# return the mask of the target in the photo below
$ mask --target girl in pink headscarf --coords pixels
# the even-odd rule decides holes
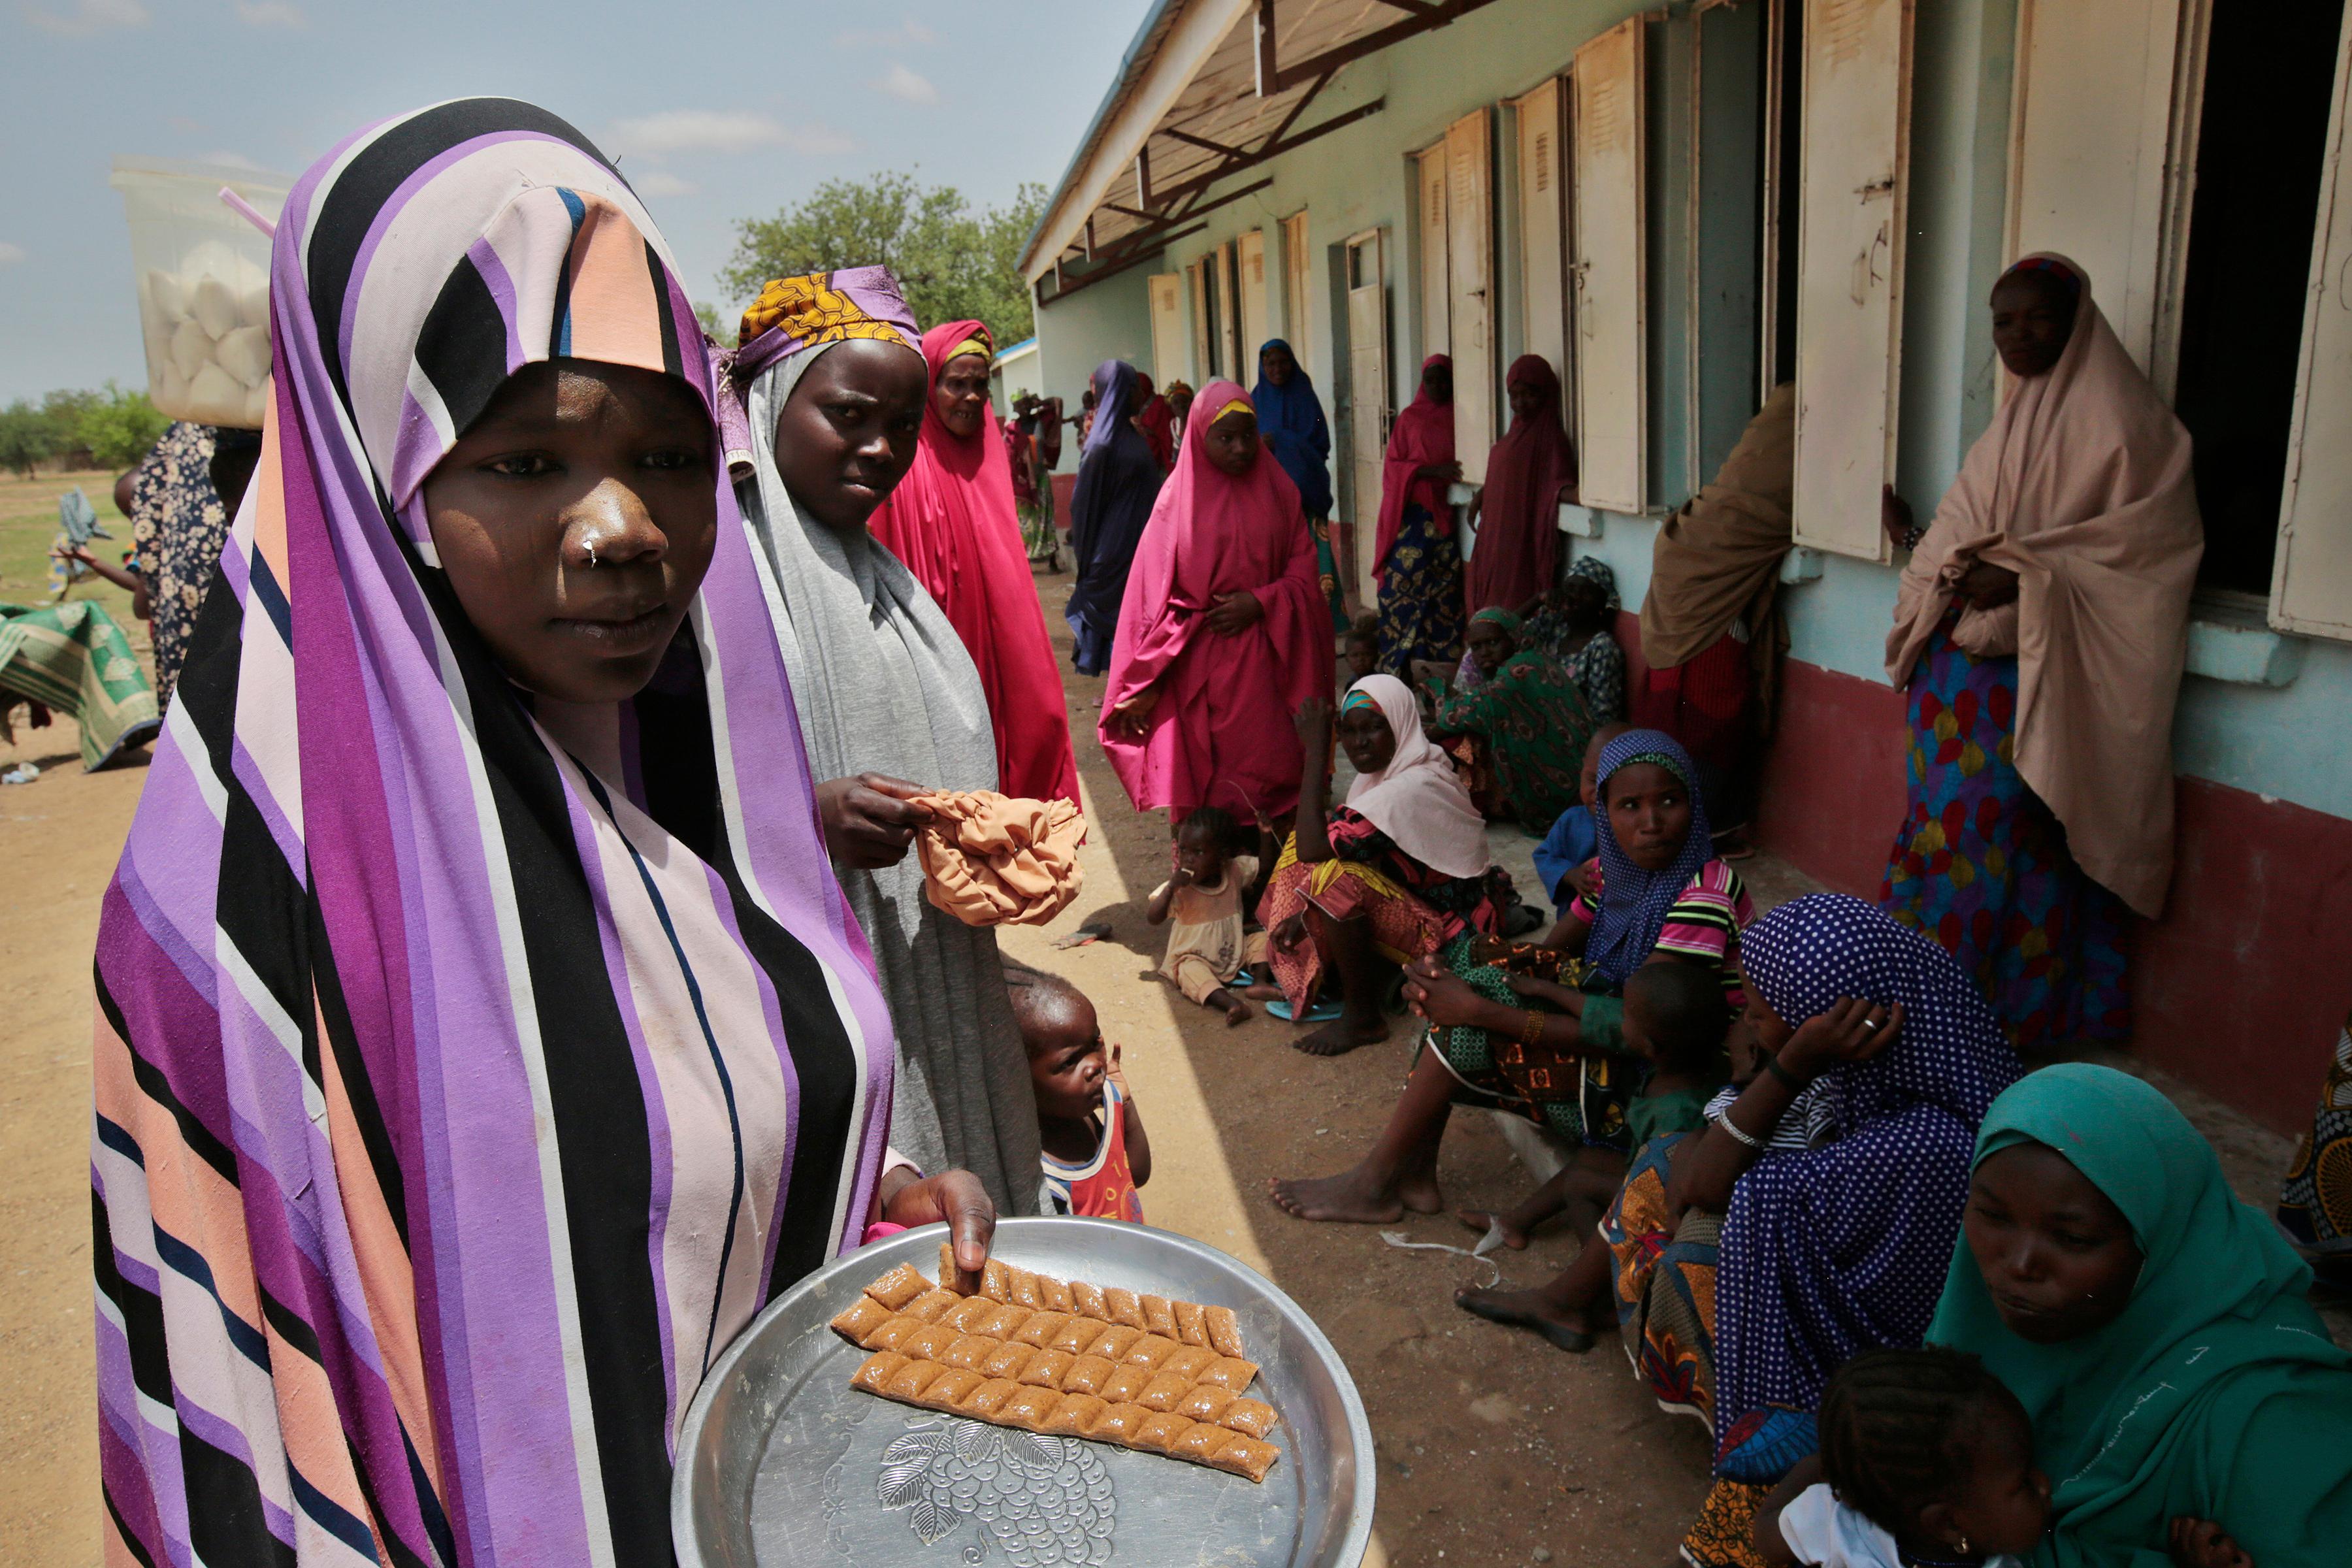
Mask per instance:
[[[1169,807],[1176,820],[1209,803],[1270,817],[1292,810],[1298,795],[1303,759],[1291,716],[1309,700],[1330,690],[1333,659],[1313,546],[1297,489],[1259,440],[1254,405],[1237,384],[1221,380],[1207,384],[1194,400],[1181,449],[1139,542],[1122,602],[1108,677],[1100,735],[1112,766],[1138,808]]]

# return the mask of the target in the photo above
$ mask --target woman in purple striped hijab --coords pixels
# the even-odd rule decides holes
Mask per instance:
[[[273,398],[259,468],[234,529],[102,917],[97,961],[94,1167],[101,1462],[110,1562],[648,1564],[669,1562],[668,1484],[677,1425],[714,1355],[780,1290],[861,1239],[870,1223],[953,1219],[962,1263],[981,1262],[992,1211],[967,1173],[921,1178],[886,1157],[894,1038],[867,951],[826,862],[793,701],[716,434],[711,366],[664,243],[627,184],[575,129],[528,104],[484,99],[446,103],[359,132],[311,168],[288,200],[272,253]]]

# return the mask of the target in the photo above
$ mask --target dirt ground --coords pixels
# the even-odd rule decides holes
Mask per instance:
[[[1164,932],[1144,923],[1143,901],[1169,867],[1165,821],[1132,811],[1093,737],[1101,681],[1066,673],[1066,574],[1038,582],[1063,664],[1092,834],[1083,856],[1087,889],[1051,927],[1007,934],[1007,952],[1069,976],[1097,1002],[1106,1034],[1119,1044],[1155,1148],[1155,1177],[1141,1195],[1150,1221],[1217,1246],[1273,1278],[1318,1320],[1350,1367],[1368,1409],[1378,1451],[1379,1500],[1372,1563],[1666,1565],[1706,1488],[1707,1445],[1698,1426],[1658,1412],[1612,1342],[1580,1358],[1466,1316],[1451,1303],[1456,1285],[1486,1282],[1489,1269],[1462,1256],[1391,1248],[1374,1227],[1305,1225],[1275,1210],[1263,1193],[1268,1176],[1324,1173],[1349,1162],[1382,1122],[1409,1066],[1407,1033],[1336,1060],[1311,1059],[1287,1047],[1291,1026],[1263,1016],[1234,1029],[1155,978]],[[99,1562],[88,1184],[89,962],[100,898],[144,779],[144,759],[93,776],[80,773],[72,727],[64,722],[0,747],[0,770],[28,758],[45,770],[34,784],[0,791],[0,1561],[24,1568],[85,1568]],[[1442,1173],[1450,1202],[1498,1206],[1530,1184],[1491,1119],[1462,1114],[1448,1135]],[[2188,1107],[2221,1146],[2241,1191],[2258,1203],[2273,1193],[2284,1143],[2207,1101]],[[1533,1284],[1572,1257],[1574,1242],[1555,1227],[1526,1252],[1497,1255],[1506,1282]],[[1766,904],[1807,889],[1801,876],[1760,858],[1750,878]],[[1394,1227],[1415,1240],[1465,1244],[1472,1238],[1448,1216],[1411,1216]],[[1055,950],[1054,938],[1104,921],[1111,936],[1076,950]]]

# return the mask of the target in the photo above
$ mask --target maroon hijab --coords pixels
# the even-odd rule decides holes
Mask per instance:
[[[1532,390],[1540,402],[1524,416],[1515,415],[1507,433],[1493,447],[1488,464],[1478,531],[1465,573],[1466,614],[1498,605],[1515,612],[1553,585],[1559,555],[1558,501],[1562,487],[1575,484],[1577,473],[1572,447],[1562,421],[1559,380],[1540,355],[1528,354],[1512,363],[1507,376],[1507,388]]]

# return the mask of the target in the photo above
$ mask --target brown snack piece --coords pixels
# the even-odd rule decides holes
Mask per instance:
[[[1069,1284],[1073,1303],[1071,1310],[1083,1316],[1108,1323],[1112,1319],[1102,1288],[1089,1282],[1072,1280]]]
[[[1197,1421],[1217,1423],[1226,1407],[1233,1404],[1237,1396],[1230,1391],[1213,1384],[1197,1384],[1176,1407],[1177,1411]]]
[[[1192,1385],[1190,1380],[1162,1371],[1152,1375],[1135,1397],[1135,1401],[1156,1412],[1172,1412],[1190,1392]]]
[[[971,1333],[1001,1310],[999,1305],[982,1296],[958,1298],[958,1303],[937,1321],[949,1325],[964,1333]]]
[[[914,1317],[927,1323],[937,1323],[954,1307],[964,1300],[952,1292],[933,1289],[908,1303],[901,1310],[902,1315]]]
[[[1026,1309],[1000,1303],[989,1316],[970,1331],[1001,1340],[1012,1341],[1027,1322],[1031,1314]]]
[[[1103,1334],[1087,1349],[1087,1353],[1102,1357],[1116,1363],[1123,1360],[1127,1352],[1142,1335],[1140,1329],[1115,1324],[1104,1331]]]
[[[1066,1351],[1075,1355],[1087,1352],[1109,1325],[1100,1321],[1079,1317],[1070,1317],[1048,1342],[1049,1347]]]
[[[1053,1343],[1057,1334],[1071,1320],[1068,1314],[1042,1310],[1032,1313],[1027,1321],[1009,1338],[1042,1349]]]
[[[1182,1348],[1177,1342],[1160,1335],[1148,1333],[1136,1342],[1122,1359],[1123,1363],[1148,1367],[1156,1372],[1171,1357]]]
[[[1088,1436],[1096,1440],[1130,1446],[1134,1433],[1155,1415],[1138,1404],[1108,1403]]]
[[[1208,1346],[1204,1322],[1205,1309],[1197,1303],[1177,1300],[1171,1303],[1175,1318],[1177,1331],[1173,1337],[1188,1346],[1203,1347]]]
[[[871,1331],[858,1342],[861,1347],[870,1350],[896,1350],[906,1338],[929,1326],[914,1319],[894,1315]]]
[[[1158,1370],[1181,1376],[1188,1385],[1197,1382],[1203,1372],[1219,1359],[1213,1351],[1199,1346],[1186,1345],[1180,1348],[1163,1361]]]
[[[1176,1441],[1195,1425],[1186,1417],[1168,1413],[1151,1415],[1129,1440],[1129,1446],[1147,1451],[1165,1454],[1171,1452]]]
[[[945,1366],[961,1369],[976,1369],[983,1366],[987,1361],[1000,1347],[1001,1342],[980,1335],[965,1334],[957,1336],[936,1358]]]
[[[1116,1371],[1114,1363],[1103,1358],[1088,1354],[1076,1357],[1063,1374],[1061,1386],[1066,1393],[1098,1394]]]
[[[1108,1406],[1104,1401],[1091,1394],[1066,1393],[1046,1419],[1043,1430],[1050,1434],[1087,1436]]]
[[[1146,1368],[1123,1364],[1116,1368],[1098,1391],[1103,1398],[1114,1404],[1138,1403],[1141,1391],[1150,1382],[1153,1374]]]
[[[1050,1349],[1038,1349],[1022,1372],[1014,1379],[1019,1383],[1047,1387],[1061,1392],[1064,1376],[1076,1359],[1067,1352]]]
[[[1196,1423],[1189,1427],[1168,1452],[1173,1457],[1205,1465],[1211,1462],[1212,1457],[1234,1435],[1224,1428],[1205,1423]]]
[[[1059,1279],[1041,1275],[1034,1277],[1043,1310],[1067,1313],[1075,1311],[1073,1292],[1069,1284]]]
[[[1037,1287],[1037,1276],[1026,1269],[1007,1266],[1007,1300],[1010,1303],[1034,1310],[1042,1307],[1043,1300]]]
[[[922,1395],[930,1384],[948,1370],[930,1361],[908,1360],[883,1384],[879,1391],[887,1396],[910,1403],[920,1404]]]
[[[981,1369],[988,1377],[1017,1380],[1031,1360],[1039,1353],[1034,1347],[1010,1342],[1002,1344],[982,1365]]]
[[[1276,1413],[1271,1405],[1255,1398],[1238,1397],[1231,1402],[1217,1419],[1220,1425],[1255,1438],[1264,1439],[1276,1423]]]
[[[851,1386],[871,1393],[880,1393],[888,1379],[908,1363],[908,1358],[898,1352],[885,1350],[877,1352],[866,1359],[852,1376]]]
[[[1201,1373],[1200,1380],[1230,1389],[1237,1394],[1245,1392],[1256,1375],[1258,1368],[1255,1363],[1235,1358],[1223,1358],[1214,1363]]]
[[[1207,1462],[1210,1467],[1246,1477],[1255,1482],[1262,1483],[1267,1471],[1279,1455],[1279,1450],[1272,1445],[1236,1432],[1215,1450]]]
[[[998,1412],[1018,1389],[1018,1385],[1008,1379],[988,1379],[962,1397],[956,1407],[958,1413],[982,1420],[993,1421]]]
[[[992,1257],[983,1268],[980,1293],[1002,1303],[1011,1301],[1010,1288],[1011,1270],[1006,1266]]]
[[[830,1327],[852,1343],[861,1343],[865,1336],[890,1320],[895,1315],[871,1297],[861,1295],[852,1306],[831,1321]]]
[[[1135,1293],[1120,1288],[1112,1287],[1104,1289],[1103,1294],[1108,1320],[1115,1324],[1130,1327],[1139,1331],[1149,1331],[1138,1297]]]
[[[1224,1358],[1245,1359],[1245,1350],[1236,1314],[1230,1308],[1212,1305],[1203,1309],[1204,1327],[1210,1346]]]
[[[1147,1331],[1182,1343],[1172,1306],[1167,1298],[1151,1294],[1139,1296],[1139,1302],[1144,1317]]]
[[[994,1419],[998,1424],[1012,1426],[1033,1432],[1043,1430],[1045,1420],[1063,1397],[1059,1392],[1050,1388],[1022,1386],[998,1409]]]
[[[962,1295],[958,1284],[960,1273],[955,1264],[952,1241],[942,1241],[940,1246],[939,1270],[940,1288]]]
[[[941,1371],[924,1391],[919,1403],[929,1409],[953,1411],[962,1399],[985,1381],[978,1372],[950,1367]]]
[[[907,1335],[893,1347],[913,1359],[939,1361],[945,1351],[961,1337],[951,1327],[935,1324],[919,1324],[916,1331]]]
[[[901,1264],[868,1285],[865,1292],[895,1312],[931,1289],[930,1281],[910,1264]]]

